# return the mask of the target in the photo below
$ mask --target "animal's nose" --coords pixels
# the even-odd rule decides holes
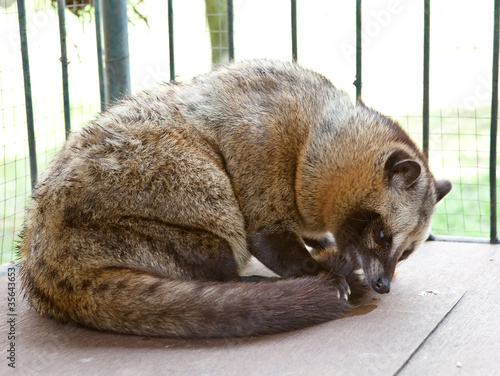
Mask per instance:
[[[379,277],[378,279],[372,282],[372,287],[375,292],[382,294],[389,293],[390,291],[390,283],[387,278],[383,277]]]

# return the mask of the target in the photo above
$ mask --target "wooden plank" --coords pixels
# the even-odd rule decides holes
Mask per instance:
[[[63,325],[38,315],[19,300],[16,329],[16,374],[34,374],[41,375],[64,374],[81,375],[85,374],[104,375],[111,374],[132,375],[138,374],[199,375],[232,375],[236,374],[255,375],[269,374],[278,375],[382,375],[393,374],[403,367],[413,353],[420,354],[419,347],[470,287],[470,283],[489,263],[495,248],[483,244],[479,245],[444,243],[427,243],[423,248],[398,268],[397,278],[389,295],[375,295],[349,317],[295,332],[257,338],[191,341],[118,335],[87,330],[72,324]],[[0,288],[2,300],[6,289],[6,276],[0,278]],[[0,333],[8,333],[8,324],[3,319],[0,323]],[[0,366],[1,374],[7,366],[4,357]],[[0,340],[5,349],[6,334]],[[2,318],[4,309],[7,305],[2,303]]]
[[[500,375],[500,317],[499,313],[500,305],[500,250],[497,250],[484,269],[476,275],[475,283],[469,288],[464,297],[455,308],[444,320],[403,369],[400,375],[465,375]]]

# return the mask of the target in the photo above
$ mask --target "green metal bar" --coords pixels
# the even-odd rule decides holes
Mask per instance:
[[[94,12],[95,16],[96,36],[97,59],[98,65],[99,88],[101,108],[101,111],[104,111],[106,102],[105,85],[104,66],[103,61],[102,38],[101,12],[101,4],[100,0],[94,0]]]
[[[424,0],[424,55],[423,86],[423,151],[427,158],[429,157],[429,125],[430,121],[429,116],[430,88],[429,89],[430,75],[430,0]]]
[[[291,0],[291,22],[292,44],[292,60],[296,62],[297,62],[297,4],[296,0]]]
[[[362,0],[356,0],[356,78],[354,84],[356,87],[356,99],[357,101],[361,100],[362,94]]]
[[[494,31],[492,81],[492,94],[491,117],[490,144],[490,213],[490,241],[492,244],[496,244],[500,243],[497,232],[497,196],[496,192],[497,186],[496,175],[497,163],[496,165],[497,149],[498,111],[498,86],[499,64],[499,30],[500,4],[499,0],[495,0],[494,5]]]
[[[102,14],[102,22],[104,38],[105,60],[106,96],[107,103],[116,102],[122,95],[131,93],[128,36],[127,0],[106,0],[101,2]]]
[[[482,243],[487,244],[489,243],[489,239],[485,238],[480,238],[470,237],[460,236],[438,235],[434,235],[427,240],[429,241],[449,242],[460,243]]]
[[[229,59],[230,61],[234,60],[234,19],[233,0],[227,0],[227,6],[228,28],[228,51]]]
[[[36,144],[34,126],[33,106],[31,88],[30,70],[28,49],[25,0],[17,0],[18,13],[22,60],[24,84],[25,102],[27,129],[29,153],[30,166],[31,188],[33,189],[35,186],[37,178],[37,165]]]
[[[71,119],[70,110],[69,89],[68,70],[68,66],[69,62],[67,58],[66,38],[65,17],[65,0],[58,0],[57,3],[58,8],[59,30],[60,39],[61,57],[60,59],[62,68],[63,99],[64,110],[65,128],[65,135],[67,139],[71,131]]]
[[[175,81],[175,69],[174,48],[174,31],[173,24],[174,20],[173,7],[173,0],[168,0],[168,23],[169,45],[169,61],[170,77],[170,81]]]

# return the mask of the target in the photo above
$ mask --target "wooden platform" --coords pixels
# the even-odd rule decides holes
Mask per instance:
[[[8,368],[9,326],[7,320],[13,316],[6,316],[7,276],[0,277],[1,304],[0,340],[2,352],[0,364],[0,375],[215,375],[396,375],[500,375],[500,247],[484,244],[430,242],[399,267],[390,295],[373,295],[349,317],[295,332],[257,338],[188,341],[184,340],[158,339],[102,333],[83,329],[71,324],[61,325],[38,315],[18,297],[15,320],[15,370]]]

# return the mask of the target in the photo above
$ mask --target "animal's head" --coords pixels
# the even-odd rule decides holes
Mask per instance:
[[[447,180],[436,181],[430,172],[424,158],[412,158],[406,151],[396,149],[385,153],[378,164],[378,172],[372,188],[345,217],[334,233],[338,248],[345,254],[357,258],[363,269],[368,284],[378,293],[388,293],[397,263],[407,258],[428,237],[432,213],[435,206],[451,189],[451,185]]]

